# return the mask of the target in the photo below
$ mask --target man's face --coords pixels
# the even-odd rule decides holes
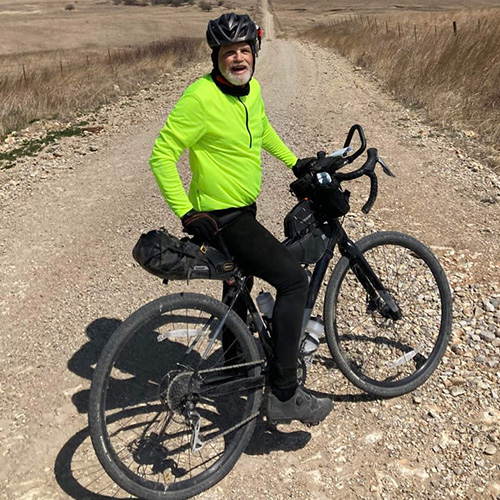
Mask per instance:
[[[252,76],[253,60],[253,55],[250,45],[246,42],[238,42],[233,44],[223,46],[220,48],[218,60],[220,72],[231,84],[238,86],[246,85]]]

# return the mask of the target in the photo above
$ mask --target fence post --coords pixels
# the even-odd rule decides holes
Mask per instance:
[[[398,30],[399,36],[401,39],[401,27],[399,21],[398,23]]]
[[[108,46],[108,59],[110,66],[111,64],[111,58],[110,49]]]
[[[453,30],[455,37],[457,34],[457,22],[455,21],[453,21]]]
[[[389,32],[388,23],[387,21],[385,22],[386,26],[386,33],[388,36]]]
[[[480,31],[481,27],[481,21],[482,20],[478,19],[478,31]]]
[[[24,63],[22,66],[23,70],[23,76],[25,84],[27,84],[27,78],[26,71]]]
[[[414,36],[416,42],[417,40],[417,27],[418,26],[414,25]]]
[[[61,77],[63,77],[63,67],[62,60],[60,60],[60,67]]]
[[[90,56],[86,55],[86,59],[87,67],[90,65],[89,61],[89,57]]]

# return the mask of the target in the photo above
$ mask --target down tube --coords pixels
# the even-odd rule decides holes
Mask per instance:
[[[328,243],[327,248],[322,258],[317,262],[309,284],[308,294],[303,318],[302,330],[302,334],[304,334],[305,328],[309,320],[321,286],[329,264],[333,256],[333,250],[336,244],[338,237],[338,232],[336,236],[331,237]]]

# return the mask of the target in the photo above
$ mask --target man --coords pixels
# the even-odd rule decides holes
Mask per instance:
[[[186,231],[194,236],[196,242],[210,242],[216,234],[220,235],[239,266],[248,274],[262,278],[276,288],[277,293],[272,322],[274,355],[270,363],[270,381],[271,389],[266,402],[267,416],[270,421],[281,422],[296,419],[306,423],[319,422],[327,416],[333,406],[330,399],[314,397],[297,386],[297,365],[303,313],[308,285],[308,280],[301,266],[281,243],[256,220],[256,199],[261,189],[261,152],[263,148],[290,167],[298,166],[302,164],[281,140],[267,119],[258,82],[253,77],[257,52],[257,28],[249,16],[229,13],[209,22],[207,30],[207,41],[212,50],[213,71],[189,86],[170,114],[155,143],[150,163],[161,191],[170,207],[181,220]],[[184,190],[176,166],[179,157],[185,149],[189,149],[189,160],[192,177],[188,196]],[[245,315],[244,307],[241,303],[234,307],[241,316]],[[219,229],[219,220],[230,220]]]

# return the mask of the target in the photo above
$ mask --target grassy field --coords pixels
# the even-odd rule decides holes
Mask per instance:
[[[69,115],[76,110],[88,109],[110,100],[118,93],[129,92],[149,83],[172,67],[207,55],[202,40],[207,21],[231,9],[251,14],[259,22],[258,1],[226,0],[219,6],[217,1],[212,0],[213,9],[207,13],[196,5],[139,7],[114,4],[114,0],[0,0],[0,138],[36,119]],[[500,142],[500,95],[498,90],[500,78],[500,0],[439,1],[421,0],[417,3],[402,0],[395,4],[385,0],[272,0],[271,4],[282,36],[306,37],[333,48],[357,64],[370,70],[381,79],[405,102],[425,108],[432,119],[477,134],[493,147]],[[165,40],[174,40],[181,36],[199,38],[191,41],[181,40],[165,45]],[[500,161],[498,147],[490,162],[496,166]],[[457,35],[453,31],[453,21],[457,21]],[[70,3],[75,9],[67,10]]]
[[[467,2],[443,1],[436,7],[435,2],[423,1],[415,5],[401,3],[396,6],[382,0],[370,2],[335,2],[334,10],[329,2],[318,0],[294,2],[293,8],[300,11],[293,14],[287,2],[274,0],[281,26],[288,23],[286,19],[290,16],[291,36],[306,38],[333,49],[349,59],[355,64],[369,70],[407,105],[422,108],[431,120],[444,128],[452,129],[469,138],[476,138],[487,147],[481,151],[481,159],[492,168],[500,170],[500,2],[474,1]],[[324,9],[325,19],[322,23],[310,21],[320,9]],[[299,17],[303,18],[303,23],[298,22]]]
[[[429,12],[435,15],[452,10],[470,10],[494,7],[500,7],[500,0],[442,0],[438,2],[434,0],[420,0],[416,1],[406,0],[393,1],[389,0],[337,0],[333,2],[329,0],[272,0],[272,4],[277,15],[278,22],[284,33],[294,33],[301,32],[308,28],[312,27],[317,23],[327,23],[335,21],[340,16],[351,14],[378,14],[401,13],[410,15],[420,12]]]
[[[143,7],[119,5],[114,5],[112,0],[0,0],[0,55],[59,50],[82,49],[86,51],[98,50],[103,47],[117,47],[130,46],[179,37],[196,37],[203,36],[208,20],[219,16],[229,8],[253,13],[256,5],[256,0],[225,0],[221,7],[216,0],[210,0],[213,6],[212,11],[206,12],[200,9],[196,0],[194,5],[183,5],[176,8],[168,6]],[[71,3],[76,9],[69,11],[64,8]]]
[[[210,12],[199,9],[198,4],[175,7],[158,5],[144,7],[116,5],[110,0],[49,0],[27,1],[0,0],[0,138],[25,126],[33,120],[51,118],[70,118],[78,110],[88,110],[110,101],[120,94],[136,91],[142,86],[150,83],[174,67],[192,63],[209,54],[203,39],[208,20],[218,16],[232,8],[255,15],[256,3],[239,0],[225,1],[219,6],[212,0],[213,8]],[[71,3],[75,7],[72,11],[65,8]]]

